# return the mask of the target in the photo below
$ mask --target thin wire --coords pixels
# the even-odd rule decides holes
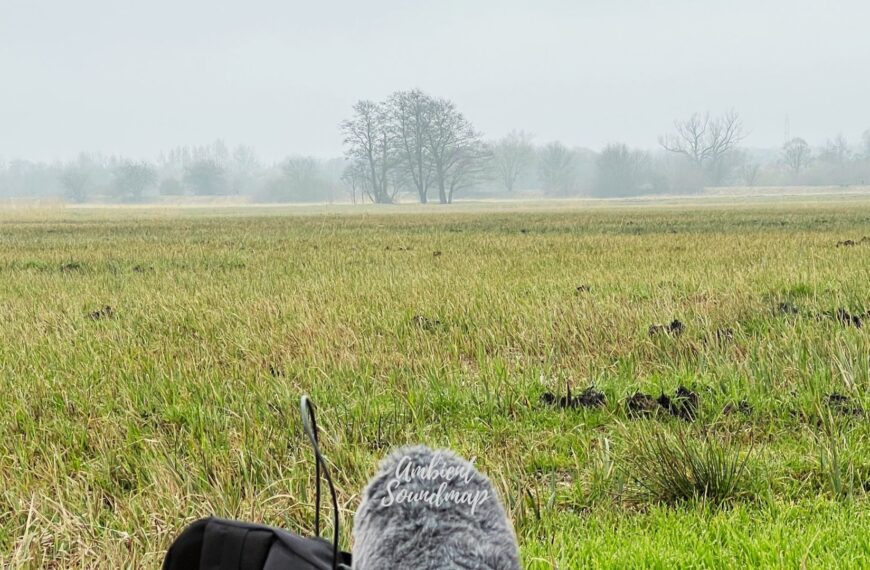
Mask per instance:
[[[330,474],[319,448],[318,433],[315,414],[314,405],[307,396],[303,395],[300,401],[300,406],[302,414],[303,427],[314,449],[316,465],[316,496],[315,533],[320,536],[320,520],[321,470],[326,479],[329,486],[332,500],[334,529],[333,535],[333,570],[338,569],[339,539],[339,515],[336,491]]]

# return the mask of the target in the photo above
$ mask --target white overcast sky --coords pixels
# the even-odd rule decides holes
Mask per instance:
[[[415,87],[452,99],[489,138],[518,128],[532,132],[537,142],[554,140],[595,149],[613,141],[652,149],[674,119],[698,110],[739,111],[749,132],[748,146],[780,146],[788,116],[791,134],[819,144],[841,132],[854,142],[870,124],[870,0],[660,0],[416,1],[174,0],[127,1],[123,0],[0,0],[0,158],[67,159],[83,150],[148,158],[176,145],[208,143],[219,137],[229,145],[250,144],[268,161],[290,154],[333,156],[342,152],[338,125],[358,98],[378,99],[395,90]]]

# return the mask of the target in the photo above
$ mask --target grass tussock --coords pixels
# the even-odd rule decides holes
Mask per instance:
[[[734,439],[719,439],[685,429],[670,431],[663,429],[653,429],[634,436],[629,442],[629,451],[622,467],[626,479],[634,484],[632,497],[633,501],[652,502],[674,505],[685,501],[702,500],[719,506],[738,497],[746,490],[747,463],[751,454],[751,448],[745,449]]]

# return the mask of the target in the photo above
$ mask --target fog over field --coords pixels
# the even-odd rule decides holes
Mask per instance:
[[[380,0],[368,3],[206,2],[127,4],[103,1],[37,3],[13,0],[0,7],[0,198],[59,198],[69,202],[140,202],[168,196],[227,195],[262,201],[436,201],[481,197],[617,195],[693,193],[712,186],[864,185],[870,178],[870,77],[863,72],[870,57],[866,28],[870,10],[864,2],[618,2],[441,2],[429,5]],[[419,92],[450,103],[474,135],[474,151],[459,146],[444,149],[458,162],[471,162],[472,175],[463,173],[452,195],[448,173],[435,176],[432,197],[409,175],[413,165],[376,181],[371,163],[354,184],[353,149],[340,125],[353,117],[357,101],[390,102],[394,94]],[[732,141],[700,138],[719,150],[702,158],[673,147],[686,124],[707,137],[729,117],[735,119]]]
[[[0,569],[132,569],[271,568],[301,560],[336,570],[336,552],[351,552],[354,569],[565,570],[587,568],[867,568],[870,557],[870,17],[868,0],[668,0],[210,1],[1,0],[0,22]]]

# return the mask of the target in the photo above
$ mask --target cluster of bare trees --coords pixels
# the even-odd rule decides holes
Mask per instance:
[[[82,202],[97,195],[122,201],[131,202],[141,201],[153,194],[172,196],[188,195],[205,196],[240,194],[248,189],[253,175],[260,166],[254,152],[250,147],[240,146],[231,151],[220,140],[210,145],[195,147],[178,147],[160,155],[155,162],[119,157],[106,157],[83,154],[61,167],[58,178],[66,199],[75,202]]]
[[[782,161],[793,175],[798,176],[815,162],[835,166],[844,167],[855,161],[870,158],[870,129],[864,133],[864,156],[855,153],[842,133],[829,141],[815,153],[807,141],[799,137],[792,138],[783,145],[782,154]]]
[[[69,162],[40,163],[18,160],[0,163],[0,197],[62,198],[70,202],[101,201],[137,202],[179,196],[244,196],[249,199],[272,202],[328,202],[345,200],[390,203],[412,197],[422,203],[433,201],[449,204],[460,191],[466,196],[515,196],[520,192],[539,197],[606,196],[694,193],[708,186],[864,185],[870,182],[870,129],[858,145],[839,135],[816,147],[799,137],[789,138],[780,149],[748,149],[740,146],[746,135],[739,115],[733,110],[720,115],[697,113],[675,122],[672,131],[659,137],[659,150],[634,149],[622,144],[611,144],[598,151],[569,147],[558,141],[535,145],[529,132],[513,131],[499,139],[486,141],[451,101],[415,90],[395,92],[382,102],[360,101],[353,108],[353,116],[341,124],[347,156],[328,160],[297,156],[264,165],[250,146],[228,147],[220,141],[205,146],[177,147],[151,161],[83,154]]]
[[[360,101],[354,107],[354,116],[341,124],[349,163],[343,175],[355,197],[358,193],[377,203],[392,203],[402,192],[414,192],[421,203],[426,203],[436,189],[440,203],[450,203],[457,191],[474,184],[497,185],[509,195],[534,167],[536,186],[548,196],[572,196],[584,191],[601,195],[625,195],[668,190],[667,176],[649,152],[631,149],[621,144],[610,145],[599,153],[569,148],[557,141],[538,147],[533,144],[531,134],[516,130],[499,140],[484,145],[479,134],[449,100],[434,98],[418,90],[396,92],[383,102]],[[699,190],[704,184],[719,185],[731,177],[742,159],[737,147],[745,135],[738,113],[730,111],[721,116],[697,113],[685,120],[675,122],[674,132],[660,138],[661,148],[688,161],[677,191]]]
[[[800,185],[842,185],[857,184],[862,185],[870,181],[870,129],[863,134],[863,145],[853,145],[841,134],[826,141],[824,145],[814,148],[802,137],[794,137],[785,142],[780,152],[780,164],[787,173],[781,183]]]
[[[72,203],[91,201],[106,202],[139,202],[181,197],[241,196],[258,201],[281,202],[327,202],[345,198],[345,190],[339,176],[344,165],[344,159],[321,160],[310,157],[292,156],[273,164],[264,164],[251,147],[240,145],[231,149],[218,139],[209,145],[177,147],[162,153],[153,161],[83,153],[68,162],[38,163],[21,160],[0,163],[0,197],[59,198]]]
[[[359,101],[353,108],[354,116],[341,124],[349,162],[343,177],[351,187],[353,193],[364,195],[376,203],[392,203],[398,193],[407,190],[414,191],[421,203],[428,203],[431,193],[437,192],[438,201],[443,204],[451,203],[456,193],[480,180],[486,168],[489,150],[483,142],[480,134],[450,100],[433,97],[418,90],[396,92],[383,102]]]
[[[674,132],[659,138],[661,148],[675,155],[683,157],[701,173],[699,185],[717,186],[730,184],[747,186],[766,185],[782,186],[795,185],[864,185],[870,178],[870,130],[865,131],[861,145],[852,145],[841,133],[816,149],[801,136],[787,139],[777,153],[773,153],[760,149],[753,151],[739,148],[739,144],[745,137],[742,122],[734,110],[717,117],[712,117],[708,114],[695,114],[683,121],[676,121]]]

